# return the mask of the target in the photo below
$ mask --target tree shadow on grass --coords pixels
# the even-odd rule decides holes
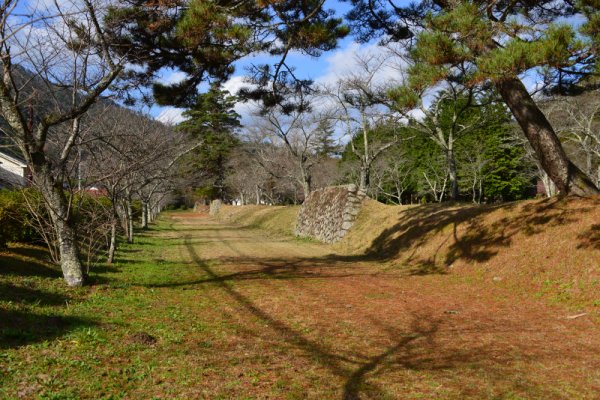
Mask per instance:
[[[31,287],[19,286],[3,282],[0,285],[0,302],[10,302],[14,303],[44,306],[52,306],[65,305],[71,298],[70,296],[63,294],[50,292]]]
[[[47,256],[47,252],[41,249],[30,247],[14,247],[7,253],[0,253],[0,275],[25,276],[33,276],[51,278],[58,278],[62,276],[59,266],[52,265],[43,261]]]
[[[12,246],[7,253],[0,254],[0,275],[6,278],[0,285],[0,307],[0,349],[18,347],[54,339],[82,326],[91,326],[95,325],[94,321],[84,318],[61,315],[53,311],[73,300],[72,296],[67,293],[49,291],[36,287],[39,281],[23,280],[15,279],[15,277],[39,277],[44,281],[60,279],[62,275],[59,267],[40,261],[48,257],[45,249],[29,246],[16,247]]]
[[[569,203],[578,200],[553,198],[524,204],[518,202],[498,205],[466,206],[426,205],[402,209],[397,223],[381,232],[373,241],[364,254],[348,256],[331,256],[330,260],[361,261],[382,261],[395,259],[402,254],[404,260],[407,264],[417,268],[416,274],[424,274],[430,271],[437,273],[444,272],[443,266],[448,266],[459,260],[470,262],[485,262],[496,256],[501,249],[510,246],[516,233],[531,236],[541,233],[546,229],[576,221],[580,216],[593,210],[595,206],[589,202],[582,205]],[[425,257],[421,254],[417,254],[419,249],[441,240],[441,242]],[[491,214],[499,211],[508,215],[491,222],[485,219]],[[597,237],[593,243],[600,243]],[[439,266],[432,270],[431,265]],[[419,270],[419,266],[425,267]]]
[[[30,344],[54,339],[80,327],[87,327],[97,325],[94,321],[85,318],[68,316],[41,314],[37,313],[13,310],[0,309],[0,349],[18,347]]]
[[[580,241],[577,248],[593,249],[600,250],[600,224],[594,224],[587,230],[581,233],[578,237]]]
[[[234,266],[237,271],[220,275],[208,274],[200,279],[192,280],[183,280],[143,285],[147,287],[170,287],[191,286],[205,284],[220,283],[230,281],[275,280],[322,279],[344,278],[345,277],[378,274],[371,270],[352,268],[346,263],[337,263],[328,258],[260,258],[239,256],[218,258],[219,265]],[[182,263],[165,262],[164,266],[181,266]],[[185,247],[191,247],[192,243],[187,243]]]
[[[50,309],[44,307],[58,307],[63,306],[72,299],[68,294],[51,292],[36,288],[5,283],[0,283],[0,302],[6,302],[9,306],[0,306],[0,348],[11,348],[54,339],[82,326],[91,326],[95,324],[92,320],[78,317],[58,315],[45,311]],[[29,307],[35,307],[41,311],[28,311]],[[15,305],[18,309],[12,309]]]
[[[383,330],[387,335],[391,344],[378,353],[373,354],[373,349],[367,346],[362,350],[354,350],[336,345],[334,349],[321,340],[315,340],[260,307],[249,297],[245,295],[230,282],[231,278],[221,276],[204,260],[198,255],[194,246],[188,243],[186,248],[195,265],[203,271],[211,282],[224,292],[235,304],[240,316],[247,315],[275,334],[275,339],[304,353],[307,359],[323,367],[343,382],[341,389],[341,398],[345,400],[361,399],[364,395],[370,398],[379,398],[391,395],[383,384],[376,382],[378,376],[399,371],[413,370],[430,372],[467,369],[472,370],[476,365],[485,368],[485,377],[505,387],[513,384],[515,377],[511,372],[511,362],[538,361],[547,356],[544,349],[533,355],[520,352],[519,345],[511,345],[510,351],[492,343],[453,344],[452,340],[466,334],[486,334],[492,329],[495,334],[503,334],[509,337],[520,333],[518,326],[512,327],[508,324],[502,326],[503,333],[495,331],[496,326],[490,327],[483,327],[476,323],[465,322],[471,331],[460,331],[460,335],[454,333],[453,323],[446,318],[433,316],[429,313],[411,313],[411,323],[399,323],[394,326],[384,326]],[[371,316],[372,322],[369,326],[381,325],[376,316]],[[438,340],[437,336],[439,331],[444,329],[444,340]],[[254,336],[265,334],[272,338],[272,333],[255,332]],[[520,382],[526,381],[526,377],[519,377]],[[528,382],[533,387],[537,386],[535,382]],[[497,365],[503,367],[493,367],[489,365]],[[245,329],[251,329],[249,324]]]

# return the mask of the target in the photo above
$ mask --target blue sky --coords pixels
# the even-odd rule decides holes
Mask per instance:
[[[287,61],[294,67],[298,76],[307,79],[311,79],[321,83],[335,81],[336,77],[341,74],[349,72],[353,67],[353,54],[357,52],[382,52],[374,43],[358,45],[350,36],[339,42],[337,49],[325,53],[317,58],[297,53],[290,54]],[[249,65],[256,64],[273,63],[277,59],[264,55],[259,55],[251,57],[247,57],[236,64],[236,72],[224,87],[233,93],[243,85],[243,78]],[[170,107],[162,107],[154,106],[149,111],[154,117],[163,121],[179,122],[181,118],[181,111]],[[326,8],[334,9],[338,17],[342,17],[350,8],[349,3],[338,0],[326,0]],[[53,4],[53,0],[26,0],[18,3],[17,13],[25,11],[25,4],[36,5]],[[531,70],[528,74],[524,74],[523,79],[528,87],[532,89],[536,87],[539,76]],[[182,74],[176,71],[165,71],[162,75],[161,79],[166,82],[176,82],[182,78]],[[582,23],[582,19],[576,17],[563,20],[576,26]],[[397,78],[397,76],[392,76],[390,71],[386,71],[382,74],[389,78]],[[237,110],[243,115],[247,109],[240,105]],[[401,5],[406,5],[410,2],[400,0],[396,2]],[[57,0],[60,5],[65,0]]]
[[[295,53],[288,56],[287,62],[294,67],[297,76],[314,81],[321,84],[333,83],[341,76],[351,72],[357,68],[354,59],[355,54],[367,53],[372,54],[382,53],[388,51],[374,43],[361,44],[357,43],[350,38],[346,38],[339,43],[338,48],[323,54],[317,58]],[[236,64],[236,73],[225,83],[224,88],[234,94],[240,88],[245,85],[244,78],[247,67],[253,64],[262,64],[276,60],[265,56],[257,56],[247,58]],[[151,115],[165,123],[172,123],[181,121],[181,110],[170,107],[160,107],[156,106],[151,109]],[[236,107],[236,111],[242,115],[242,123],[246,122],[249,115],[250,106],[241,104]],[[172,72],[162,77],[164,82],[175,82],[183,75],[178,72]],[[381,75],[389,76],[396,73],[389,68],[381,70]]]
[[[298,53],[289,54],[287,61],[289,65],[293,66],[298,76],[307,79],[318,80],[332,74],[334,69],[338,69],[341,67],[339,57],[345,55],[351,57],[351,51],[374,47],[373,44],[359,46],[351,37],[347,37],[339,42],[337,49],[327,52],[316,58]],[[232,78],[225,87],[231,91],[240,87],[247,68],[253,64],[259,64],[272,63],[277,59],[264,55],[256,55],[239,61],[235,64],[236,70]],[[155,106],[150,111],[153,116],[165,122],[169,122],[173,119],[178,121],[180,117],[180,110],[176,110],[171,107],[161,107]],[[327,0],[326,7],[330,9],[334,9],[339,17],[342,17],[350,8],[349,4],[341,2],[337,0]],[[162,79],[166,81],[176,81],[180,75],[176,72],[170,72],[163,75]],[[243,111],[243,106],[238,111]]]

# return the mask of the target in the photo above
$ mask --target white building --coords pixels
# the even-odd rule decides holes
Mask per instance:
[[[28,168],[24,162],[6,154],[0,152],[0,188],[5,187],[22,187],[27,186]]]

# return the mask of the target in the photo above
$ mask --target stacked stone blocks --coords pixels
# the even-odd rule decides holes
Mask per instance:
[[[345,236],[354,223],[361,208],[365,193],[358,190],[357,185],[343,185],[345,186],[328,187],[311,192],[303,204],[298,215],[296,227],[296,235],[303,237],[309,237],[317,239],[326,243],[333,243],[338,241]]]

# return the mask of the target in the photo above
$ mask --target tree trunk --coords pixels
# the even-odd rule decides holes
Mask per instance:
[[[566,154],[558,138],[551,125],[529,94],[522,82],[518,78],[514,77],[495,82],[496,87],[518,122],[535,152],[538,159],[544,170],[555,184],[559,192],[566,195],[571,194],[583,196],[598,194],[599,190],[589,178],[567,158]]]
[[[126,200],[126,208],[127,228],[127,243],[131,244],[134,242],[133,221],[133,213],[132,204],[130,200]]]
[[[589,177],[593,177],[595,172],[593,166],[593,155],[590,151],[586,151],[586,173],[587,173]]]
[[[143,203],[142,201],[142,207],[141,214],[142,212],[141,221],[141,226],[143,230],[149,229],[148,228],[148,216],[149,212],[148,203],[144,201]]]
[[[109,247],[107,263],[111,265],[114,261],[114,258],[116,250],[117,234],[117,216],[115,215],[111,224],[111,230],[110,243]]]
[[[457,201],[459,196],[459,192],[457,176],[457,170],[456,159],[454,155],[454,152],[452,148],[448,148],[446,151],[446,159],[447,165],[450,184],[450,197],[452,201]]]
[[[370,171],[369,166],[363,164],[361,167],[360,171],[359,190],[366,192],[367,192],[370,185]]]
[[[359,189],[366,193],[367,193],[370,185],[370,167],[372,162],[370,153],[368,135],[368,129],[365,117],[364,109],[365,108],[361,109],[362,123],[363,142],[364,150],[360,174],[360,180]]]
[[[304,198],[304,202],[307,199],[312,189],[311,186],[311,182],[312,178],[309,172],[307,172],[303,167],[302,172],[302,186]]]
[[[541,170],[541,179],[544,186],[545,195],[549,198],[554,196],[557,194],[557,190],[556,186],[545,171]]]
[[[84,277],[83,268],[79,258],[79,252],[76,232],[70,214],[68,202],[61,185],[56,183],[48,170],[48,165],[41,165],[34,165],[35,173],[36,186],[40,188],[44,196],[45,204],[53,223],[54,228],[57,234],[61,268],[65,280],[68,286],[75,287],[84,285]]]
[[[310,193],[310,186],[308,182],[304,180],[302,183],[303,195],[304,200],[305,202]]]

